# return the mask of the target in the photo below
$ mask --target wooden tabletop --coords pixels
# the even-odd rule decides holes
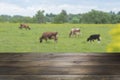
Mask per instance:
[[[50,53],[46,54],[44,53],[1,53],[0,56],[0,80],[120,80],[120,54],[114,54],[96,53]]]

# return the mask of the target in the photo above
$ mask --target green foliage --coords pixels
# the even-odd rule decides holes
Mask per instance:
[[[44,10],[40,11],[42,10],[37,11],[37,14],[34,15],[36,16],[33,17],[35,21],[35,22],[40,23],[45,23],[45,21]]]
[[[10,22],[19,23],[17,22],[22,23],[31,23],[32,22],[32,18],[30,17],[25,17],[18,15],[16,15],[12,17],[10,21]]]
[[[110,23],[110,15],[108,13],[100,11],[93,10],[89,12],[82,15],[82,20],[81,18],[82,21],[80,22],[85,23],[92,23],[99,24],[106,23]]]
[[[61,13],[56,16],[55,15],[54,22],[55,23],[63,23],[67,22],[68,18],[67,20],[67,14],[65,10],[62,10]]]
[[[0,43],[0,52],[37,52],[42,53],[47,52],[51,53],[49,52],[79,52],[106,52],[106,47],[111,41],[111,37],[108,33],[110,29],[114,27],[114,25],[108,24],[40,24],[42,25],[36,24],[29,24],[29,25],[31,28],[31,30],[27,30],[23,29],[22,30],[17,27],[19,27],[19,23],[0,23],[0,38],[1,36]],[[39,38],[42,34],[42,33],[47,31],[57,31],[59,33],[58,38],[58,42],[56,43],[55,44],[53,40],[48,40],[48,42],[43,41],[43,43],[41,43],[39,42]],[[97,34],[97,33],[101,34],[102,41],[99,44],[97,41],[93,42],[86,42],[86,40],[89,36],[91,34]],[[71,29],[73,26],[81,29],[81,33],[80,37],[76,37],[69,38],[69,33]]]
[[[53,23],[54,21],[54,17],[57,16],[51,13],[50,14],[46,14],[46,22],[50,22]]]
[[[74,24],[79,23],[80,23],[80,16],[82,15],[78,14],[69,14],[68,17],[68,22],[71,23],[76,23]]]
[[[0,22],[9,22],[11,18],[11,16],[5,15],[1,15],[0,18]]]
[[[18,15],[11,16],[5,15],[1,15],[0,18],[0,22],[6,22],[19,23],[32,23],[33,21],[34,20],[30,17],[28,17],[24,16],[26,17]]]
[[[49,13],[44,14],[45,12],[44,10],[40,10],[38,11],[37,11],[35,15],[32,17],[17,15],[12,16],[6,15],[0,15],[0,22],[9,22],[13,23],[11,22],[18,23],[58,23],[56,24],[61,23],[89,23],[90,25],[90,23],[94,24],[92,23],[97,24],[106,24],[110,23],[114,24],[116,23],[120,23],[120,12],[116,13],[112,12],[113,11],[109,12],[105,12],[96,10],[92,10],[86,13],[80,14],[66,14],[68,13],[64,10],[63,10],[58,14],[52,14],[54,13],[47,14]]]

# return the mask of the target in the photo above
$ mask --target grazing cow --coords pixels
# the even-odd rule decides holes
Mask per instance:
[[[78,35],[79,37],[80,33],[80,28],[72,28],[69,34],[69,37]]]
[[[25,28],[26,30],[29,29],[30,31],[31,27],[30,29],[29,25],[25,24],[20,24],[20,28],[19,26],[20,29]]]
[[[87,37],[87,41],[91,41],[89,42],[96,40],[100,41],[100,34],[92,34],[94,35],[90,35],[88,39]]]
[[[54,39],[55,42],[57,42],[58,38],[57,39],[58,32],[44,32],[40,38],[40,43],[42,43],[43,39],[46,40],[46,43],[48,39]]]

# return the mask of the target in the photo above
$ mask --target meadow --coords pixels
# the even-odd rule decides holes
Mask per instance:
[[[110,36],[109,31],[116,25],[112,24],[66,24],[68,23],[64,24],[29,24],[29,25],[31,28],[31,30],[19,29],[19,23],[0,23],[0,52],[30,52],[47,53],[55,53],[53,52],[60,53],[71,53],[94,52],[106,52],[108,46],[112,39],[111,38],[111,34]],[[58,38],[58,42],[56,43],[55,44],[53,40],[48,40],[48,42],[43,41],[43,43],[41,43],[39,42],[39,38],[42,34],[42,33],[47,31],[57,31],[59,35]],[[69,33],[72,27],[73,28],[76,27],[80,28],[81,32],[80,36],[75,38],[76,37],[69,38]],[[98,41],[92,42],[87,42],[86,39],[92,34],[100,34],[101,36],[101,43],[96,42]]]

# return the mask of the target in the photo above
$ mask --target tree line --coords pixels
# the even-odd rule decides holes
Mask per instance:
[[[116,13],[111,11],[112,12],[105,12],[97,10],[92,10],[86,13],[76,14],[69,14],[64,10],[63,10],[58,14],[48,13],[46,15],[44,10],[40,10],[38,11],[37,11],[35,15],[32,17],[26,16],[16,15],[12,16],[8,15],[0,15],[0,22],[5,22],[20,23],[83,23],[92,24],[90,23],[95,24],[107,24],[112,23],[112,24],[116,23],[120,23],[120,12]]]

